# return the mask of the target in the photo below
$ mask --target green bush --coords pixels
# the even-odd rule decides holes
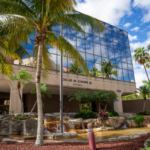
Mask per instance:
[[[11,118],[11,119],[22,120],[26,120],[28,118],[24,116],[25,117],[21,116],[14,116],[12,117]]]
[[[97,118],[97,114],[90,110],[82,110],[73,117],[75,118],[81,118],[86,119],[93,118]]]
[[[141,111],[137,114],[140,115],[150,115],[150,111]]]
[[[112,110],[108,111],[108,113],[110,117],[119,116],[118,112],[114,111],[115,110]]]
[[[145,119],[142,115],[140,115],[130,118],[127,119],[129,120],[133,120],[137,123],[138,127],[141,127],[141,125]]]

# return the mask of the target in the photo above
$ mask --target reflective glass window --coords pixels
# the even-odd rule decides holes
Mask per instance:
[[[68,72],[73,73],[78,73],[78,69],[74,64],[76,63],[74,59],[68,58]]]
[[[83,36],[85,35],[79,32],[77,32],[77,37],[80,38],[84,39],[85,37]]]
[[[87,63],[87,64],[89,71],[94,67],[94,63],[88,62]]]
[[[94,54],[97,55],[101,56],[101,54],[100,45],[98,44],[93,43],[94,49]]]
[[[57,58],[56,60],[57,56],[56,58],[57,55],[51,54],[50,61],[51,59],[51,68],[52,70],[56,70],[56,67],[57,65],[56,66],[57,62],[56,64]]]
[[[120,45],[120,50],[125,52],[125,47],[122,45]]]
[[[123,30],[123,35],[126,37],[128,37],[128,32],[124,31]]]
[[[58,24],[52,24],[54,25],[50,28],[53,30],[58,31],[59,34],[61,31],[61,26]]]
[[[115,66],[113,67],[117,68],[116,61],[114,59],[110,59],[110,62]]]
[[[129,47],[125,47],[127,53],[130,53],[130,48]]]
[[[94,56],[90,54],[86,54],[86,60],[92,62],[94,62]]]
[[[67,27],[65,26],[63,26],[63,34],[67,34]]]
[[[100,44],[100,40],[99,37],[95,36],[93,36],[93,42]]]
[[[77,38],[77,50],[85,52],[85,40],[83,40],[79,38]]]
[[[109,59],[107,58],[102,57],[102,63],[104,61],[109,62]]]
[[[69,28],[67,28],[67,34],[74,36],[76,36],[76,30]]]
[[[126,63],[122,63],[123,70],[124,69],[128,69],[128,65]]]
[[[84,28],[86,33],[88,33],[92,34],[92,28],[88,25],[86,25],[85,28]]]
[[[100,35],[100,33],[95,31],[93,31],[93,35],[97,36],[98,38]]]
[[[119,44],[124,45],[124,41],[123,36],[119,35]]]
[[[92,35],[91,34],[87,34],[86,32],[85,38],[86,40],[90,41],[94,40],[92,38]]]
[[[129,41],[127,37],[124,37],[125,46],[129,47]]]
[[[81,52],[79,52],[83,58],[85,61],[85,53]]]
[[[134,73],[135,72],[129,71],[129,74],[130,82],[135,82]]]
[[[107,30],[106,31],[106,35],[108,40],[112,40],[112,35],[111,31]]]
[[[106,35],[105,30],[102,32],[100,32],[100,37],[102,38],[106,38]]]
[[[113,32],[117,32],[117,28],[113,26],[112,25],[112,30]]]
[[[123,74],[123,73],[122,69],[117,69],[118,73],[118,80],[123,81],[124,81]]]
[[[76,49],[76,37],[70,36],[68,36],[68,40]]]
[[[127,63],[128,63],[132,64],[132,60],[131,55],[130,53],[126,53],[127,59]]]
[[[86,41],[86,52],[89,53],[93,54],[93,46],[92,42]]]
[[[63,36],[67,41],[67,34],[63,34]]]
[[[115,50],[115,57],[117,61],[121,61],[121,54],[119,50]]]
[[[111,31],[112,27],[112,26],[106,23],[104,24],[106,29]]]
[[[118,38],[118,34],[114,32],[112,32],[113,40],[113,42],[118,43],[119,42]]]
[[[126,54],[125,52],[121,52],[121,61],[127,63]]]
[[[122,63],[120,61],[116,61],[116,67],[118,68],[122,68]]]
[[[128,64],[128,69],[132,71],[133,70],[133,66],[130,64]]]
[[[104,57],[108,57],[108,51],[106,46],[101,45],[101,50],[103,58]]]
[[[47,48],[49,52],[49,53],[56,54],[57,54],[57,49],[56,48],[51,46],[47,46]]]
[[[123,34],[123,30],[122,30],[118,28],[117,29],[118,34],[122,35]]]
[[[56,55],[57,57],[56,65],[57,69],[57,71],[60,71],[60,56]]]
[[[101,45],[103,45],[107,46],[107,42],[106,39],[102,39],[101,37],[100,41]]]
[[[118,72],[116,68],[113,68],[112,71],[113,73],[111,75],[111,79],[113,80],[117,80],[118,74],[117,76],[117,72]]]
[[[118,49],[119,51],[120,45],[116,43],[115,43],[114,44],[114,49]]]
[[[94,56],[95,63],[100,63],[101,65],[101,57],[97,56]]]
[[[123,70],[124,77],[124,81],[129,81],[129,75],[128,70]]]
[[[67,65],[68,61],[67,63],[67,57],[63,57],[63,71],[66,72],[68,71],[68,63]]]
[[[108,41],[107,39],[107,46],[113,48],[113,42],[112,41]]]
[[[115,53],[113,48],[108,48],[109,58],[114,59],[115,59]]]
[[[99,64],[95,63],[95,68],[99,71],[101,71],[102,66],[100,65],[102,64]],[[97,77],[103,77],[103,75],[97,74]]]

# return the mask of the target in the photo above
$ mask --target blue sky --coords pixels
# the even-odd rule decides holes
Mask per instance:
[[[96,18],[116,26],[127,31],[128,31],[130,43],[130,47],[133,56],[133,52],[135,48],[143,47],[147,48],[147,45],[150,44],[150,0],[77,0],[78,4],[77,3],[76,9],[81,12],[92,16]],[[147,79],[143,66],[138,65],[137,62],[135,65],[134,59],[133,61],[135,76],[137,87],[141,86],[143,84],[142,81]],[[150,76],[150,68],[148,72]]]

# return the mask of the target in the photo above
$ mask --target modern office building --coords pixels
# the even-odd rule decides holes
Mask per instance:
[[[84,75],[84,70],[77,65],[77,61],[64,55],[63,62],[63,79],[64,101],[64,105],[63,105],[65,109],[69,108],[71,112],[75,112],[79,110],[78,106],[78,102],[69,102],[67,95],[78,90],[86,90],[87,92],[91,92],[100,90],[113,91],[117,93],[118,97],[118,101],[113,104],[113,109],[119,112],[123,112],[121,96],[133,93],[136,89],[131,53],[130,49],[128,36],[128,32],[111,25],[104,22],[103,23],[106,29],[104,32],[98,33],[93,32],[89,26],[83,27],[83,28],[87,35],[83,35],[73,29],[63,27],[63,35],[80,53],[85,60],[89,69],[91,75],[91,79]],[[52,93],[52,97],[43,99],[44,105],[44,112],[59,112],[59,96],[60,72],[59,74],[60,66],[60,51],[48,45],[48,49],[51,54],[52,65],[52,69],[50,74],[46,80],[42,78],[42,81],[46,83]],[[10,106],[9,104],[10,111],[13,111],[18,114],[21,110],[21,106],[16,85],[16,83],[8,79],[0,74],[0,103],[2,106],[5,100],[10,100]],[[24,57],[22,65],[16,60],[13,61],[14,65],[13,66],[15,75],[19,69],[24,69],[35,77],[35,69],[31,66],[33,66],[33,45],[29,43],[27,45],[23,45],[26,49],[31,55],[30,59]],[[29,112],[31,109],[36,99],[36,95],[31,94],[31,89],[35,87],[35,80],[33,80],[33,83],[24,88],[21,89],[25,106],[25,111]],[[61,28],[59,24],[51,29],[55,31],[60,35]],[[30,36],[30,40],[34,43],[34,34]]]

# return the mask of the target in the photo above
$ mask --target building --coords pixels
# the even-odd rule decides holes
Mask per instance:
[[[131,94],[136,90],[136,86],[134,76],[131,53],[129,43],[128,36],[128,32],[111,25],[104,22],[103,23],[105,26],[106,30],[100,34],[93,32],[89,26],[84,27],[86,35],[82,35],[73,29],[69,29],[63,26],[63,35],[80,53],[85,60],[92,76],[91,79],[84,75],[82,68],[80,68],[76,71],[71,71],[76,61],[70,58],[66,57],[63,58],[63,69],[64,101],[64,107],[70,109],[73,113],[79,110],[77,102],[69,102],[67,96],[77,90],[86,90],[87,92],[91,92],[100,90],[113,91],[117,93],[119,101],[115,102],[113,106],[112,105],[113,109],[119,112],[123,112],[121,96]],[[55,48],[48,46],[49,52],[51,53],[52,67],[51,73],[46,80],[42,78],[42,81],[46,83],[52,93],[52,98],[47,98],[43,99],[44,105],[44,113],[53,112],[59,112],[59,86],[60,55],[59,51]],[[6,100],[10,100],[9,110],[17,113],[21,113],[21,104],[18,95],[17,87],[16,86],[16,82],[11,81],[2,75],[0,73],[0,102],[2,106],[5,99]],[[33,80],[32,84],[29,84],[26,89],[22,87],[21,91],[23,96],[25,111],[29,112],[32,108],[36,99],[36,95],[30,93],[32,88],[35,88],[35,81]],[[24,69],[35,77],[35,71],[32,66],[34,62],[32,57],[29,59],[24,57],[22,65],[20,65],[16,59],[13,66],[15,75],[19,69]],[[33,55],[33,46],[29,42],[27,46],[23,45],[30,54]],[[109,73],[103,71],[104,66],[110,64]],[[61,27],[59,25],[52,29],[60,34]],[[35,43],[34,42],[34,34],[30,36],[31,42]]]

